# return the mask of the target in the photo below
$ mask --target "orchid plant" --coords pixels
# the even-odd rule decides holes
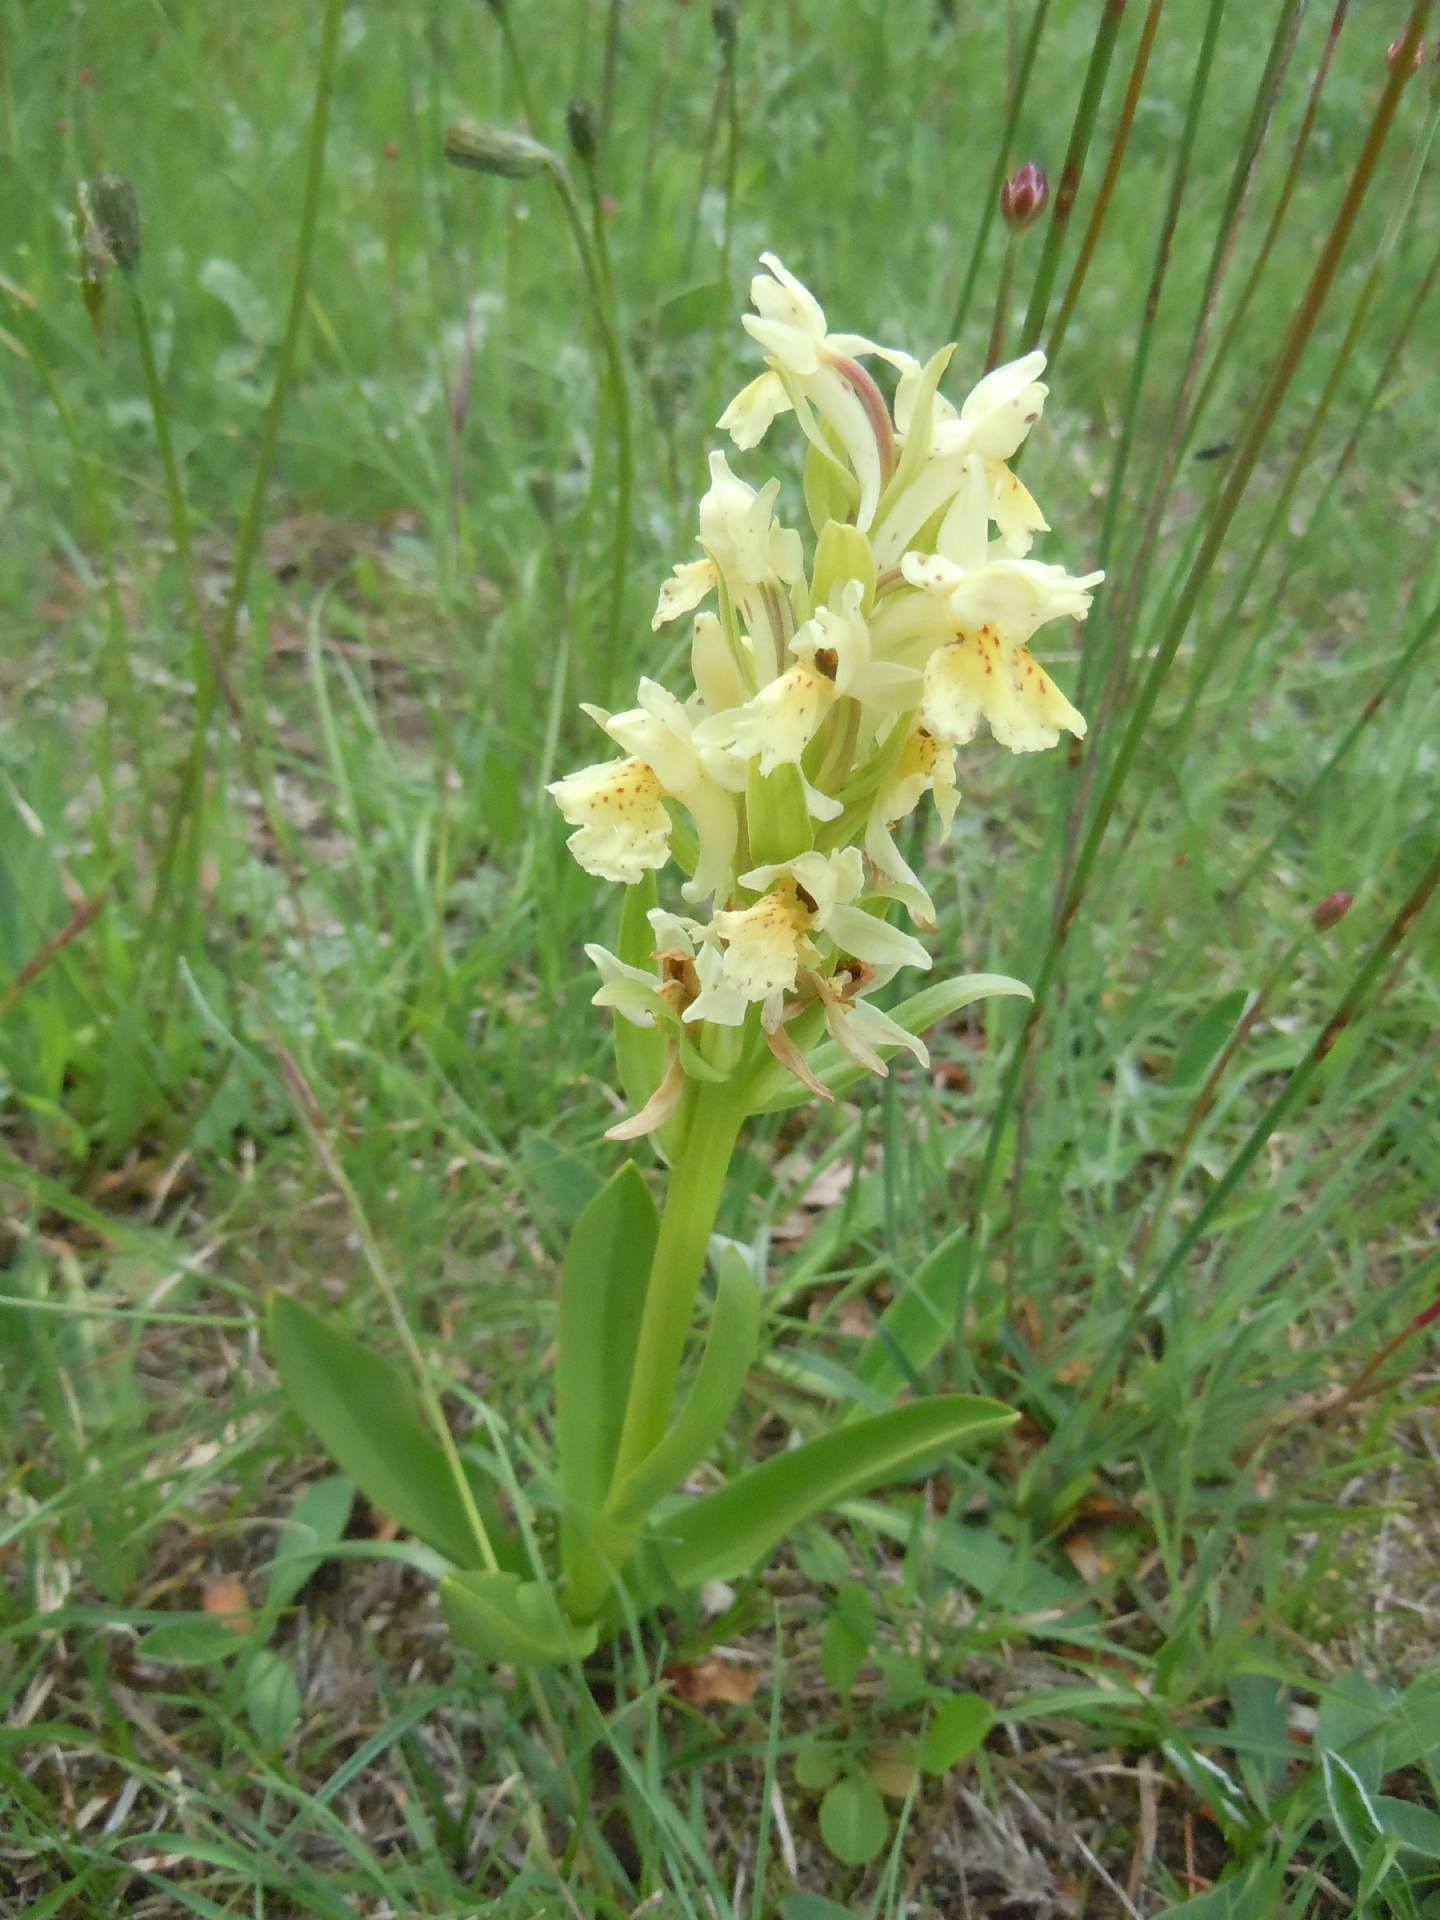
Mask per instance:
[[[585,948],[600,977],[593,1003],[614,1013],[617,1065],[629,1109],[608,1137],[649,1140],[666,1168],[663,1211],[633,1161],[604,1186],[575,1224],[562,1279],[556,1383],[558,1474],[538,1500],[558,1512],[556,1578],[546,1574],[546,1541],[511,1535],[490,1478],[441,1431],[432,1439],[397,1376],[290,1298],[275,1300],[271,1328],[278,1365],[296,1406],[362,1488],[451,1562],[441,1593],[456,1637],[488,1658],[532,1663],[584,1654],[626,1611],[755,1566],[799,1520],[1009,1424],[1007,1409],[974,1396],[936,1395],[853,1420],[695,1496],[685,1490],[718,1443],[756,1354],[761,1318],[760,1278],[743,1252],[713,1236],[732,1155],[747,1118],[837,1094],[901,1050],[927,1064],[922,1029],[987,995],[1029,995],[1023,983],[994,973],[959,976],[882,1008],[875,1002],[902,971],[932,966],[920,934],[935,930],[932,898],[895,838],[927,794],[947,831],[959,801],[954,757],[981,727],[1014,753],[1045,750],[1086,724],[1030,651],[1043,626],[1085,617],[1099,573],[1077,576],[1028,556],[1047,521],[1009,464],[1043,411],[1043,353],[988,372],[958,409],[939,393],[954,347],[923,362],[858,335],[830,332],[820,303],[773,255],[764,254],[744,323],[767,363],[718,422],[743,454],[792,412],[805,438],[804,497],[814,541],[781,522],[778,478],[754,488],[716,450],[698,516],[700,557],[680,562],[660,589],[654,628],[692,616],[688,698],[643,677],[630,710],[583,709],[619,751],[550,786],[585,872],[623,888],[616,945]],[[717,1247],[714,1296],[697,1364],[680,1394],[706,1262]],[[673,864],[681,871],[678,905],[660,903],[656,878]],[[891,401],[865,361],[892,369]]]

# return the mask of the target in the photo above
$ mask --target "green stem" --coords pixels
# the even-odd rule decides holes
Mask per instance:
[[[591,234],[570,174],[559,160],[552,157],[548,169],[567,216],[594,306],[602,357],[602,378],[615,430],[616,480],[612,538],[609,608],[600,672],[602,689],[610,691],[619,649],[631,531],[633,488],[633,453],[629,398],[617,317],[608,286],[606,265]]]
[[[278,444],[280,427],[293,375],[306,306],[324,172],[330,108],[333,95],[339,32],[344,0],[327,0],[321,32],[316,90],[312,112],[296,262],[271,396],[266,410],[248,506],[235,561],[235,569],[223,614],[218,651],[222,669],[228,662],[236,638],[251,567],[258,550],[264,518],[265,498]]]
[[[995,304],[989,341],[983,370],[988,373],[1000,364],[1008,320],[1018,236],[1013,232],[1008,232],[997,285]]]
[[[949,338],[958,341],[967,319],[987,241],[999,204],[999,200],[1040,39],[1052,0],[1037,0],[1021,56],[1004,126],[996,150],[996,156],[982,206],[981,217],[967,270],[949,329]]]
[[[1086,72],[1044,244],[1022,330],[1020,349],[1025,353],[1039,345],[1071,213],[1078,190],[1124,10],[1123,0],[1105,0]]]
[[[1128,145],[1164,1],[1150,0],[1132,64],[1131,74],[1112,140],[1104,176],[1046,348],[1051,375],[1097,246]]]
[[[1401,48],[1378,103],[1346,192],[1241,442],[1206,534],[1138,692],[1082,841],[1034,985],[1034,1000],[1026,1026],[1011,1055],[991,1119],[985,1149],[967,1210],[970,1229],[961,1250],[961,1278],[957,1289],[958,1313],[963,1314],[978,1253],[981,1222],[1020,1083],[1072,928],[1112,816],[1163,685],[1198,604],[1210,572],[1332,286],[1356,220],[1373,181],[1400,98],[1406,65],[1420,39],[1430,0],[1415,0]]]
[[[699,1085],[685,1142],[670,1178],[648,1285],[613,1480],[616,1485],[653,1450],[668,1423],[697,1291],[743,1114],[731,1084]]]

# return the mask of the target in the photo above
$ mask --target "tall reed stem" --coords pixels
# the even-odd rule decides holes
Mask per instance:
[[[1392,65],[1349,184],[1236,454],[1205,536],[1134,701],[1127,726],[1110,766],[1043,956],[1028,1019],[1012,1054],[998,1095],[968,1211],[970,1230],[960,1250],[961,1272],[956,1298],[963,1312],[979,1248],[981,1220],[1035,1034],[1048,1001],[1066,943],[1122,789],[1176,653],[1193,616],[1209,574],[1327,298],[1360,211],[1372,183],[1429,9],[1429,0],[1415,0],[1400,54]]]
[[[1104,0],[1072,128],[1020,338],[1020,352],[1028,352],[1040,343],[1048,306],[1099,109],[1124,10],[1124,0]]]
[[[981,205],[981,215],[965,276],[948,331],[950,339],[960,340],[968,316],[989,234],[998,209],[1002,184],[1005,177],[1040,40],[1052,0],[1037,0],[1010,95],[1006,121],[997,145],[995,162]]]

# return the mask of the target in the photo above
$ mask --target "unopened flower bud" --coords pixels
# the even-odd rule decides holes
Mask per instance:
[[[138,201],[133,186],[122,175],[105,173],[93,178],[82,191],[82,206],[88,218],[84,221],[83,235],[87,258],[87,271],[95,271],[98,278],[112,264],[128,275],[138,268],[141,250],[141,228]]]
[[[591,100],[578,95],[568,103],[566,110],[566,126],[572,148],[579,159],[587,165],[595,159],[599,143],[599,121],[596,109]]]
[[[510,178],[524,178],[538,174],[556,162],[549,149],[529,136],[481,123],[467,121],[454,124],[445,130],[444,154],[456,166]]]
[[[1049,184],[1045,172],[1028,160],[1018,171],[1003,183],[1000,198],[1000,209],[1007,226],[1014,232],[1023,231],[1039,219],[1048,204]]]
[[[1353,902],[1353,895],[1345,891],[1335,891],[1320,901],[1311,913],[1311,924],[1317,931],[1324,932],[1332,928],[1345,916]]]
[[[711,10],[712,29],[722,48],[732,47],[736,39],[738,22],[735,0],[715,0]]]

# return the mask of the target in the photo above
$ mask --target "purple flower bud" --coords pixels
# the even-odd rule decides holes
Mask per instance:
[[[1045,172],[1028,160],[1016,173],[1005,181],[1001,188],[1000,209],[1007,226],[1014,232],[1020,232],[1032,225],[1043,213],[1049,200],[1049,183]]]
[[[1345,891],[1335,891],[1320,901],[1311,913],[1311,924],[1317,931],[1324,932],[1335,926],[1347,913],[1353,902],[1353,895]]]

